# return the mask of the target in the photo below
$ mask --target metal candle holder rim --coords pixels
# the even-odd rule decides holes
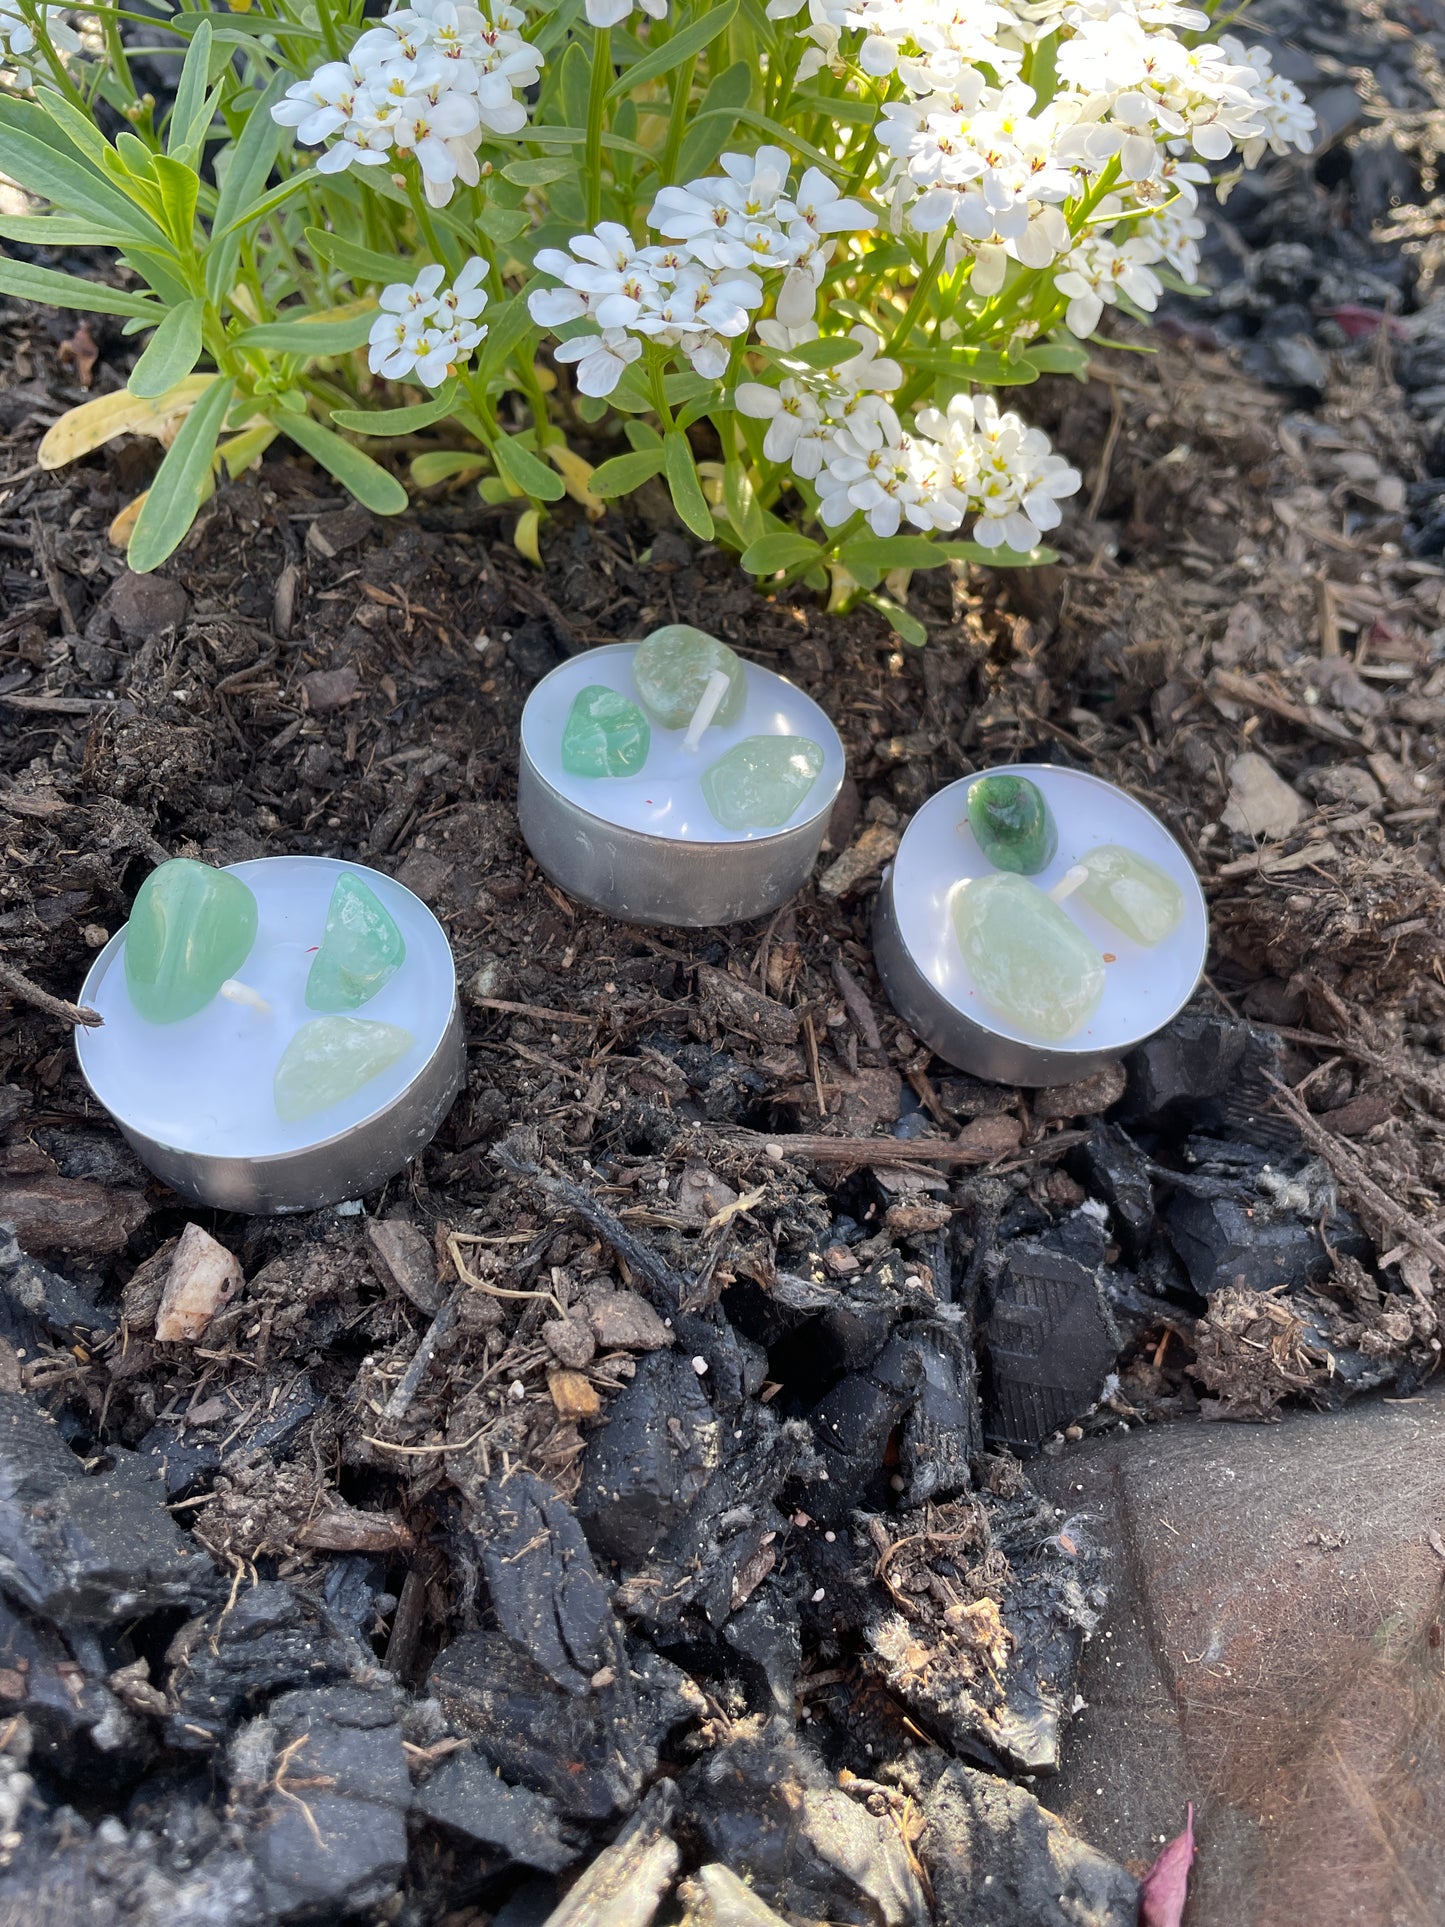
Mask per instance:
[[[762,833],[728,838],[694,838],[670,837],[620,824],[561,791],[540,768],[528,749],[526,737],[527,713],[536,694],[547,682],[569,668],[578,659],[573,657],[555,666],[533,686],[524,705],[518,736],[520,757],[527,763],[531,777],[559,802],[589,818],[603,831],[622,834],[665,851],[682,849],[713,852],[760,848],[795,835],[834,807],[846,776],[846,751],[838,774],[818,806],[779,827]],[[739,658],[745,666],[755,668],[784,684],[822,711],[816,700],[780,672],[744,656]],[[595,649],[580,652],[582,656],[610,654],[638,647],[638,642],[624,641],[597,645]],[[826,711],[822,712],[836,736],[837,731]]]
[[[459,995],[454,981],[447,1018],[432,1050],[405,1086],[354,1122],[321,1138],[289,1150],[248,1153],[214,1153],[168,1142],[116,1114],[96,1087],[85,1057],[90,1027],[77,1027],[75,1035],[77,1061],[88,1090],[115,1120],[126,1139],[155,1153],[172,1171],[165,1181],[184,1193],[210,1204],[199,1176],[244,1166],[261,1178],[293,1175],[302,1180],[308,1167],[324,1168],[333,1154],[363,1137],[376,1139],[389,1118],[404,1111],[422,1095],[430,1094],[435,1116],[424,1141],[433,1136],[462,1085],[455,1074],[443,1080],[451,1088],[438,1108],[446,1059],[456,1059],[462,1037]],[[342,859],[286,853],[279,860],[317,864],[339,874],[381,876],[386,883],[406,892],[450,950],[446,933],[430,908],[404,885],[362,863],[350,863]],[[78,997],[82,1005],[89,1004],[96,988],[117,961],[129,922],[110,937],[93,961]],[[317,1197],[314,1204],[298,1203],[269,1207],[274,1211],[316,1208],[334,1199]],[[255,858],[219,867],[233,873],[276,858]],[[193,1168],[197,1182],[177,1181],[174,1173],[183,1166]],[[303,1182],[293,1187],[281,1187],[314,1196]],[[254,1187],[261,1196],[269,1193],[264,1184]],[[254,1205],[239,1204],[230,1208],[257,1209]],[[464,1069],[464,1042],[460,1057]]]
[[[1063,1083],[1115,1061],[1154,1035],[1186,1005],[1202,977],[1208,951],[1208,905],[1196,871],[1170,828],[1130,791],[1091,772],[1037,763],[994,764],[956,779],[928,799],[905,828],[898,850],[883,876],[874,918],[875,953],[889,997],[919,1037],[958,1068],[973,1069],[965,1059],[986,1054],[993,1045],[997,1058],[1014,1060],[1005,1075],[986,1068],[975,1073],[998,1082],[1040,1085]],[[1138,1032],[1102,1045],[1085,1037],[1051,1042],[1028,1041],[989,1021],[985,1012],[965,1011],[925,976],[905,938],[897,914],[894,885],[909,840],[929,806],[957,791],[964,797],[974,783],[998,775],[1058,777],[1119,796],[1157,827],[1181,856],[1190,895],[1203,927],[1198,962],[1187,991],[1167,1013]],[[1040,1067],[1036,1075],[1014,1068],[1032,1059]]]

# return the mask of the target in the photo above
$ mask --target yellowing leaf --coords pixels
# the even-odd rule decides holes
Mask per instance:
[[[606,502],[592,493],[588,485],[594,468],[564,443],[552,443],[546,450],[546,454],[560,472],[567,494],[582,506],[591,520],[598,520],[605,512]]]
[[[519,518],[513,536],[514,546],[522,555],[540,569],[542,565],[539,545],[540,511],[528,508]]]
[[[55,469],[76,460],[124,433],[147,435],[164,442],[169,440],[179,419],[186,414],[217,376],[207,373],[188,377],[159,398],[138,398],[124,388],[96,398],[68,411],[48,430],[37,451],[37,462],[42,469]]]
[[[134,528],[148,495],[148,490],[143,492],[126,505],[114,518],[108,529],[108,539],[114,546],[124,549],[128,547]]]

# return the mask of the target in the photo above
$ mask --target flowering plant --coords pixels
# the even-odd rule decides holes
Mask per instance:
[[[52,464],[138,427],[169,444],[151,491],[121,519],[134,568],[154,568],[183,538],[221,467],[235,474],[282,434],[379,513],[405,506],[405,487],[363,444],[409,455],[414,485],[473,477],[489,500],[518,501],[517,544],[535,560],[545,506],[570,492],[589,512],[660,477],[687,528],[733,548],[756,576],[832,584],[835,606],[866,596],[915,641],[923,629],[882,586],[953,560],[1033,560],[1081,479],[993,390],[1083,368],[1109,309],[1140,316],[1195,278],[1208,166],[1309,147],[1313,116],[1264,51],[1222,34],[1185,0],[637,0],[547,0],[527,14],[509,0],[422,0],[363,18],[363,0],[252,0],[229,15],[173,14],[146,52],[180,60],[169,110],[135,88],[120,6],[64,7],[0,0],[0,39],[11,73],[0,98],[0,168],[50,209],[0,222],[12,242],[113,246],[130,275],[117,289],[16,260],[0,261],[0,291],[119,315],[149,337],[123,400],[107,395],[62,419],[41,451]],[[128,125],[113,141],[96,124],[102,100]],[[447,446],[415,448],[414,437],[445,427]],[[84,59],[78,19],[102,56]]]

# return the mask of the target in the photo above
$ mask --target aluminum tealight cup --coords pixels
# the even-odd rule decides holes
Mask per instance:
[[[624,644],[589,651],[559,666],[535,686],[524,711],[520,742],[518,812],[523,837],[543,873],[568,895],[604,913],[636,924],[711,927],[765,916],[803,889],[816,862],[844,776],[843,746],[827,715],[802,690],[754,662],[747,662],[748,702],[740,722],[708,731],[695,755],[699,771],[751,733],[800,734],[820,744],[825,762],[794,819],[777,829],[726,834],[702,808],[689,783],[686,802],[668,796],[646,777],[569,779],[560,773],[555,749],[571,701],[581,688],[603,681],[625,693],[631,686],[630,659],[636,645]]]
[[[977,772],[936,793],[910,822],[876,899],[873,932],[876,967],[891,1004],[913,1033],[942,1060],[972,1075],[1002,1083],[1038,1088],[1068,1084],[1113,1063],[1168,1023],[1193,995],[1202,974],[1208,949],[1208,914],[1201,886],[1183,850],[1160,820],[1125,791],[1090,774],[1046,765],[1015,764]],[[1045,869],[1027,881],[1048,891],[1090,850],[1105,843],[1121,843],[1165,870],[1181,889],[1185,908],[1176,929],[1155,947],[1136,944],[1073,897],[1066,906],[1105,958],[1106,990],[1098,1008],[1073,1037],[1047,1042],[1026,1036],[975,992],[952,925],[952,894],[960,882],[993,873],[967,826],[967,794],[974,783],[993,775],[1020,775],[1039,785],[1060,832],[1057,852]]]

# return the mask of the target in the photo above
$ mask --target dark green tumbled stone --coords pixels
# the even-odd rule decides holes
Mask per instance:
[[[967,791],[968,820],[985,858],[998,869],[1031,877],[1044,869],[1056,853],[1058,837],[1055,821],[1041,790],[1028,779],[1004,773],[980,779]]]

